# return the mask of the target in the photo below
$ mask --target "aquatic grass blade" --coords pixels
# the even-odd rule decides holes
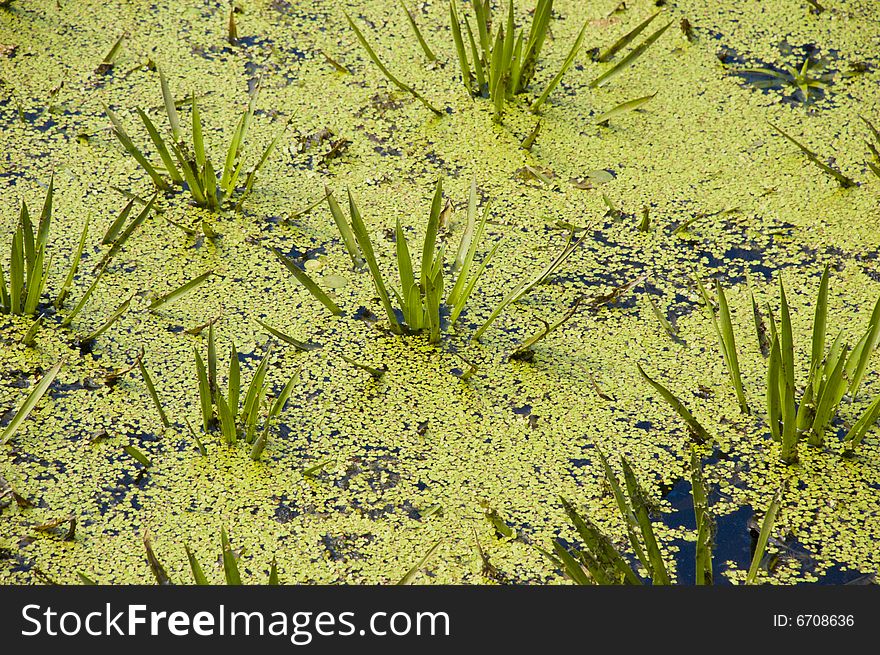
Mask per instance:
[[[417,39],[428,60],[432,62],[436,61],[437,58],[428,45],[410,10],[402,0],[400,0],[400,4]]]
[[[208,585],[210,584],[203,571],[193,552],[187,543],[184,546],[190,566],[191,571],[196,585]]]
[[[639,529],[638,521],[624,494],[616,476],[613,471],[603,451],[596,445],[596,450],[604,470],[605,478],[611,487],[618,508],[627,530],[627,535],[634,553],[646,570],[650,570],[650,563],[640,543],[637,530]]]
[[[877,421],[880,416],[880,396],[877,396],[863,412],[843,438],[844,448],[844,453],[850,453],[862,442],[868,431]]]
[[[541,94],[530,107],[530,111],[534,113],[538,111],[550,95],[560,83],[564,75],[574,62],[582,44],[588,23],[585,23],[581,29],[572,47],[558,72],[550,82]]]
[[[593,122],[598,125],[607,125],[611,119],[639,109],[657,96],[657,91],[655,93],[627,101],[619,104],[598,116]]]
[[[639,45],[632,50],[614,66],[606,71],[588,84],[589,88],[596,88],[601,87],[607,84],[614,78],[625,70],[631,65],[671,26],[674,21],[671,21],[649,36]]]
[[[232,550],[225,528],[221,528],[221,539],[223,566],[227,585],[241,585],[242,583],[235,554]]]
[[[166,190],[168,185],[158,172],[131,140],[115,113],[105,105],[104,108],[106,113],[110,119],[113,129],[114,134],[123,146],[126,151],[131,155],[150,177],[157,188],[161,190]]]
[[[213,275],[213,271],[209,271],[185,283],[179,287],[155,299],[149,306],[149,311],[154,312],[167,305],[181,298],[203,283]]]
[[[436,115],[440,116],[444,113],[432,105],[428,100],[412,87],[402,82],[391,73],[388,69],[381,61],[356,24],[346,12],[344,12],[347,20],[356,35],[358,40],[366,51],[369,57],[372,61],[380,70],[387,79],[398,88],[410,94]]]
[[[322,346],[309,342],[302,342],[270,326],[261,320],[259,319],[255,319],[260,326],[273,336],[301,351],[310,351],[318,349]]]
[[[151,376],[146,367],[141,356],[136,361],[139,370],[153,402],[160,416],[163,425],[165,428],[172,426],[164,410],[163,405],[159,397]]]
[[[809,160],[821,169],[827,174],[835,179],[842,188],[850,188],[856,186],[856,182],[837,169],[823,162],[816,153],[809,149],[780,128],[772,123],[768,123],[772,128],[796,146],[806,155]]]
[[[419,561],[416,565],[411,568],[396,584],[400,586],[411,585],[420,571],[425,565],[434,555],[443,541],[441,537]]]
[[[755,549],[745,581],[746,585],[753,584],[756,578],[777,515],[781,506],[784,489],[784,485],[775,494],[765,514]]]
[[[646,553],[650,566],[652,585],[670,585],[670,580],[651,522],[647,505],[638,486],[635,475],[627,461],[622,456],[620,461],[632,510],[640,527]]]
[[[22,424],[48,389],[58,374],[64,362],[64,359],[60,360],[43,375],[39,382],[30,392],[21,406],[16,412],[0,436],[0,446],[8,443],[20,428]]]
[[[630,31],[622,36],[618,40],[595,57],[595,61],[604,63],[609,61],[621,50],[627,46],[656,18],[661,12],[655,12],[642,22]]]
[[[705,443],[711,439],[709,434],[680,400],[666,388],[658,382],[649,377],[638,363],[636,363],[637,369],[642,377],[674,410],[687,424],[691,434],[698,443]]]
[[[210,428],[213,421],[213,397],[204,362],[197,348],[194,347],[195,360],[203,427],[206,433],[210,431]]]
[[[81,338],[81,343],[89,343],[95,340],[108,330],[126,313],[130,306],[131,298],[129,298],[119,305],[103,324],[87,335]]]
[[[154,194],[139,214],[128,225],[125,229],[113,243],[110,248],[95,267],[94,270],[104,269],[108,263],[128,240],[134,232],[146,219],[149,215],[158,196]]]
[[[342,311],[330,297],[310,278],[306,272],[298,267],[295,263],[280,252],[277,248],[270,246],[269,249],[294,276],[298,282],[304,286],[314,298],[321,302],[333,315],[341,315]]]
[[[173,159],[166,146],[164,140],[147,114],[139,108],[135,108],[140,117],[147,131],[149,136],[155,147],[162,161],[166,171],[175,183],[182,183],[183,179],[175,164]]]

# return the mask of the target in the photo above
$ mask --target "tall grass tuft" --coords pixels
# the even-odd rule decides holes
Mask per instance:
[[[515,27],[513,1],[508,0],[506,19],[493,19],[490,0],[471,0],[473,17],[464,16],[465,31],[462,33],[462,21],[454,2],[450,1],[450,23],[463,83],[471,97],[482,97],[492,100],[495,121],[502,121],[505,103],[528,90],[535,74],[539,57],[549,31],[554,0],[539,0],[534,10],[530,29]],[[573,63],[582,43],[586,27],[586,23],[581,29],[560,69],[531,104],[531,111],[537,112],[560,82],[563,76]]]
[[[160,69],[160,84],[171,137],[165,138],[145,111],[136,107],[136,111],[162,164],[157,166],[137,147],[114,111],[105,106],[105,111],[111,122],[113,132],[124,148],[150,177],[158,190],[165,191],[175,184],[187,187],[196,204],[215,211],[234,199],[236,207],[240,208],[242,203],[252,190],[258,173],[265,164],[279,142],[287,123],[264,150],[258,160],[245,170],[244,144],[254,116],[259,90],[258,85],[251,94],[248,105],[241,115],[229,143],[222,168],[215,167],[208,154],[203,134],[204,130],[198,103],[195,94],[191,94],[191,132],[186,139],[175,101],[166,78]]]
[[[352,194],[348,194],[349,216],[347,220],[332,195],[328,195],[328,203],[343,242],[354,264],[365,263],[393,332],[400,334],[406,332],[427,332],[431,343],[438,343],[443,328],[442,319],[448,309],[449,328],[454,326],[472,294],[475,287],[498,248],[498,242],[477,265],[476,256],[484,235],[488,216],[488,204],[484,207],[481,217],[477,218],[477,194],[475,178],[471,184],[467,208],[467,222],[457,249],[454,261],[446,264],[446,245],[440,232],[443,198],[442,181],[438,180],[431,205],[428,222],[422,245],[419,269],[417,274],[412,254],[399,218],[395,227],[396,249],[395,253],[400,289],[389,288],[381,272],[366,225]],[[446,282],[444,275],[451,277],[452,288],[445,294]]]

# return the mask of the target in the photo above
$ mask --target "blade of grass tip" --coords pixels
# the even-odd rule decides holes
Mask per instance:
[[[473,79],[461,31],[459,18],[453,0],[450,0],[449,6],[450,12],[450,24],[460,68],[462,81],[470,96],[474,96],[473,83]]]
[[[846,383],[844,371],[846,364],[848,346],[844,345],[836,365],[829,376],[820,396],[817,401],[812,427],[808,441],[811,445],[820,446],[824,444],[824,432],[834,415],[846,387]]]
[[[214,399],[216,404],[220,421],[221,432],[227,445],[234,445],[237,441],[237,429],[234,417],[222,393],[218,391],[215,395]]]
[[[809,379],[813,380],[821,365],[824,353],[827,318],[828,292],[829,286],[829,267],[826,263],[823,271],[819,287],[813,324],[812,342]],[[809,403],[813,398],[805,398]]]
[[[436,552],[444,539],[439,539],[419,561],[416,565],[411,568],[396,584],[400,586],[411,585],[421,569],[423,568]]]
[[[234,343],[230,347],[228,382],[228,406],[234,418],[237,417],[239,412],[239,399],[241,388],[240,371],[239,354]]]
[[[160,400],[152,379],[148,371],[143,362],[143,358],[139,357],[136,361],[139,370],[153,402],[160,416],[163,425],[165,428],[172,426],[165,412],[161,401]]]
[[[2,265],[0,265],[0,313],[4,314],[12,312],[11,303],[7,287]]]
[[[104,269],[107,264],[131,236],[134,232],[146,219],[149,215],[157,198],[157,194],[154,194],[135,219],[133,219],[122,233],[113,243],[110,248],[93,270]]]
[[[357,361],[344,355],[340,355],[341,358],[349,364],[367,372],[376,380],[380,380],[388,370],[384,368],[375,368]]]
[[[404,295],[402,305],[405,321],[411,328],[416,329],[413,313],[421,314],[422,310],[420,295],[416,295],[413,303],[409,302],[409,296],[405,291],[414,288],[415,282],[410,251],[399,218],[396,221],[395,232],[396,250],[399,278]]]
[[[720,283],[716,278],[715,283],[719,306],[719,321],[721,333],[725,345],[724,349],[726,362],[731,380],[741,411],[745,414],[749,414],[750,410],[744,392],[736,348],[736,344],[730,312],[726,296]]]
[[[213,407],[211,390],[204,362],[197,348],[194,347],[194,351],[200,403],[204,432],[209,433],[213,417]]]
[[[150,468],[152,465],[152,461],[139,449],[132,445],[126,445],[123,449],[126,454],[127,454],[139,463],[146,469]]]
[[[22,299],[21,295],[24,288],[25,280],[25,258],[23,242],[24,241],[23,230],[21,227],[15,231],[13,236],[10,260],[10,287],[9,292],[11,312],[18,315],[22,310]]]
[[[29,347],[34,347],[36,336],[42,324],[46,314],[41,314],[33,323],[22,338],[21,341],[22,345]]]
[[[638,486],[635,475],[627,461],[621,457],[621,465],[623,469],[626,485],[632,508],[641,529],[643,540],[645,544],[646,553],[651,565],[650,570],[653,585],[669,585],[670,581],[663,557],[661,552],[652,527],[647,505]]]
[[[714,523],[708,509],[708,494],[703,475],[700,457],[696,447],[691,447],[691,473],[692,495],[697,531],[696,551],[695,556],[696,585],[713,585],[712,543]]]
[[[605,477],[611,487],[618,509],[627,529],[627,534],[633,551],[646,570],[650,570],[650,563],[642,547],[638,537],[638,521],[621,488],[619,482],[602,450],[596,445],[596,450],[605,473]]]
[[[550,82],[539,97],[530,107],[530,111],[536,113],[561,81],[564,75],[573,64],[582,44],[585,33],[588,23],[585,23],[581,29],[571,49],[555,77]]]
[[[157,67],[160,78],[160,82],[163,100],[171,129],[174,142],[178,144],[182,142],[182,134],[179,117],[173,97],[167,80],[161,68]]]
[[[168,149],[165,144],[164,140],[147,114],[139,108],[135,108],[140,117],[147,131],[150,138],[159,154],[165,168],[167,172],[174,182],[179,184],[183,182],[183,178],[177,168]]]
[[[780,369],[782,380],[782,447],[782,460],[787,463],[793,463],[797,458],[796,410],[794,397],[795,389],[793,336],[789,308],[781,275],[779,280],[781,305],[780,314]]]
[[[259,460],[261,455],[267,444],[271,425],[274,420],[279,416],[291,394],[295,383],[299,378],[299,369],[287,382],[281,392],[275,400],[267,416],[263,431],[260,436],[255,442],[250,452],[250,458],[255,461]]]
[[[589,88],[597,88],[605,85],[631,65],[671,26],[674,21],[670,21],[648,37],[639,45],[632,50],[614,66],[589,83]]]
[[[880,396],[877,396],[863,412],[843,438],[845,454],[852,453],[855,447],[859,445],[864,438],[868,431],[877,421],[880,416]]]
[[[104,105],[105,112],[110,119],[113,129],[114,134],[123,146],[126,151],[131,155],[150,177],[157,188],[161,190],[165,190],[169,187],[167,183],[143,154],[133,143],[115,113],[108,107]]]
[[[494,104],[494,109],[493,118],[496,122],[500,122],[502,118],[505,98],[504,81],[504,30],[499,27],[492,51],[492,56],[489,79],[490,95]]]
[[[627,46],[656,18],[662,12],[656,12],[639,24],[629,32],[625,34],[614,43],[595,57],[595,61],[603,63],[610,61],[618,52]]]
[[[135,198],[131,198],[114,221],[110,225],[101,241],[101,245],[108,245],[116,240],[126,221],[127,220],[135,201]]]
[[[247,423],[253,423],[255,418],[259,412],[262,391],[271,355],[271,350],[268,350],[265,354],[260,362],[248,387],[242,412],[242,419]]]
[[[442,116],[443,112],[434,107],[428,100],[412,87],[402,82],[391,73],[381,61],[358,27],[348,14],[344,11],[347,21],[357,36],[358,40],[367,52],[368,56],[390,82],[402,90],[410,94],[436,115]]]
[[[704,443],[710,440],[710,436],[707,432],[682,402],[666,388],[658,382],[649,377],[638,363],[636,363],[637,369],[642,377],[675,411],[688,425],[691,433],[698,443]]]
[[[216,395],[219,390],[217,370],[218,370],[218,360],[214,328],[214,323],[211,323],[208,328],[207,349],[207,372],[209,385],[212,395]]]
[[[333,218],[348,253],[355,268],[360,269],[365,263],[358,248],[357,240],[340,207],[333,196],[332,192],[325,186],[326,197]]]
[[[149,533],[145,532],[143,536],[143,542],[147,555],[148,562],[151,570],[156,580],[158,585],[171,585],[172,583],[163,566],[156,555],[153,549]]]
[[[657,96],[657,91],[655,93],[624,102],[603,113],[593,121],[595,125],[607,126],[611,119],[638,109]]]
[[[777,442],[781,442],[780,423],[782,418],[781,409],[780,386],[780,364],[781,356],[778,338],[774,335],[769,355],[766,384],[766,398],[768,417],[767,419],[772,439]]]
[[[95,330],[81,339],[81,343],[89,343],[95,340],[99,337],[117,322],[126,312],[130,307],[131,297],[119,305],[106,321]]]
[[[751,294],[751,298],[755,331],[759,349],[763,357],[768,357],[770,350],[770,343],[767,334],[767,329],[765,324],[758,304],[755,299],[754,294]]]
[[[593,578],[588,577],[581,565],[561,543],[554,541],[553,546],[564,573],[568,575],[575,584],[582,586],[588,586],[595,584]]]
[[[352,230],[369,269],[378,295],[385,311],[393,332],[399,334],[401,329],[382,278],[366,226],[362,218],[353,196],[349,189],[348,196]]]
[[[669,321],[654,301],[650,294],[646,293],[645,295],[652,310],[652,311],[664,330],[671,338],[675,339],[677,336],[677,331],[673,325]]]
[[[425,40],[411,12],[403,1],[404,0],[400,0],[400,4],[403,9],[412,28],[418,41],[428,60],[432,62],[437,60],[436,55],[431,50]]]
[[[323,304],[333,315],[342,315],[342,310],[329,297],[308,275],[305,271],[301,269],[291,260],[284,255],[274,247],[270,246],[269,249],[293,275],[299,283],[305,287],[313,297]]]
[[[54,192],[54,174],[50,179],[39,221],[38,231],[35,245],[38,251],[44,250],[48,242],[50,231]]]
[[[765,514],[748,573],[745,580],[745,585],[750,585],[754,583],[774,524],[779,510],[781,506],[784,489],[784,485],[775,494]]]
[[[188,419],[184,416],[184,421],[186,425],[201,456],[207,456],[207,450],[203,443],[196,432],[193,428]]]
[[[541,122],[539,118],[532,130],[521,143],[521,147],[527,151],[531,151],[535,141],[538,136],[540,132],[541,126]]]
[[[517,93],[525,90],[528,86],[536,69],[537,60],[549,29],[549,22],[551,18],[553,0],[539,0],[535,9],[520,69],[518,87],[513,91]]]
[[[484,90],[488,91],[487,76],[487,72],[485,68],[483,59],[478,49],[469,20],[466,19],[465,24],[468,37],[468,43],[474,63],[474,74],[476,78],[477,85],[475,89],[469,90],[472,97],[484,94]]]
[[[191,91],[191,111],[192,133],[192,143],[196,164],[199,170],[203,170],[206,162],[206,155],[203,136],[203,129],[195,93]]]
[[[306,352],[321,348],[320,344],[300,341],[268,325],[259,319],[256,319],[257,323],[270,334],[285,343],[292,346],[298,350]]]
[[[185,544],[184,546],[190,566],[194,581],[196,585],[210,585],[194,553],[190,548],[188,544]]]
[[[574,316],[577,312],[583,299],[582,295],[575,300],[572,306],[558,319],[552,324],[542,321],[544,328],[533,334],[516,347],[516,349],[508,356],[508,360],[525,360],[530,359],[532,348]]]
[[[63,365],[64,360],[60,360],[44,374],[40,381],[27,396],[24,402],[12,418],[0,436],[0,445],[3,445],[10,441],[20,428],[22,424],[51,385]]]
[[[641,580],[627,561],[623,558],[610,541],[592,522],[579,514],[571,503],[561,498],[564,510],[584,543],[585,548],[581,550],[582,559],[597,584],[618,584],[622,583],[636,585],[642,584]],[[591,557],[585,557],[589,553]]]
[[[214,274],[212,270],[207,272],[189,281],[177,288],[155,299],[148,308],[150,312],[155,312],[161,308],[181,298],[202,284]]]
[[[856,186],[856,182],[837,169],[822,162],[817,154],[803,145],[791,136],[772,123],[767,122],[772,128],[800,149],[807,157],[812,162],[820,168],[827,174],[834,178],[842,188],[850,188]]]
[[[290,123],[289,118],[280,129],[273,139],[264,150],[259,160],[249,171],[245,181],[245,186],[242,195],[237,204],[237,207],[241,207],[243,201],[252,191],[258,173],[268,160]]]
[[[476,229],[477,194],[476,175],[472,177],[469,193],[466,217],[466,225],[464,229],[452,268],[453,272],[460,270],[465,266],[465,262],[470,251]]]
[[[43,263],[44,255],[44,251],[42,248],[37,251],[33,267],[29,272],[26,284],[26,292],[23,313],[27,315],[33,315],[39,302],[48,273],[48,269],[44,269]]]
[[[221,538],[222,554],[225,578],[228,585],[241,585],[242,583],[235,554],[232,550],[225,528],[221,528]]]
[[[236,161],[240,158],[241,152],[241,147],[244,135],[245,123],[248,111],[246,109],[239,119],[228,148],[220,183],[220,187],[224,192],[226,199],[234,192],[234,184],[232,184],[232,178],[233,174],[236,169]]]
[[[439,230],[439,221],[442,208],[443,199],[442,180],[439,178],[436,184],[424,241],[421,260],[420,281],[423,288],[427,287],[429,273],[435,256],[436,242],[437,234]]]
[[[280,585],[280,581],[277,566],[276,558],[273,557],[270,568],[269,578],[267,584],[271,586],[276,586]]]
[[[857,396],[859,388],[865,374],[870,359],[880,340],[880,299],[879,297],[873,309],[866,340],[859,355],[858,364],[852,375],[852,380],[849,390],[850,394],[853,400]]]
[[[61,322],[61,327],[68,327],[72,322],[76,316],[80,313],[87,303],[101,278],[106,270],[106,268],[101,268],[88,287],[78,302],[71,311]]]

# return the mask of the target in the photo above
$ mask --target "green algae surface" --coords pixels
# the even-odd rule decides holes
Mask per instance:
[[[79,582],[79,572],[100,583],[146,583],[151,577],[141,538],[146,532],[174,582],[191,581],[184,545],[191,546],[212,582],[221,582],[219,530],[229,533],[246,582],[264,582],[275,556],[283,583],[384,583],[397,581],[442,539],[417,583],[566,582],[541,553],[556,538],[576,542],[558,497],[570,499],[623,547],[627,537],[592,445],[629,460],[658,513],[656,534],[681,583],[695,539],[687,494],[690,439],[685,426],[638,375],[637,363],[684,401],[713,438],[701,451],[718,525],[718,579],[742,582],[749,562],[749,518],[761,515],[784,480],[789,484],[771,541],[772,566],[760,573],[762,582],[843,581],[878,571],[880,444],[873,430],[852,458],[841,458],[839,439],[879,389],[876,354],[857,398],[846,400],[825,449],[801,447],[798,465],[784,466],[762,418],[765,366],[753,325],[751,295],[778,308],[777,279],[784,275],[796,341],[796,361],[807,362],[814,300],[824,263],[832,266],[829,333],[842,329],[851,344],[865,329],[880,288],[878,257],[880,182],[869,169],[863,116],[879,124],[880,7],[871,0],[840,0],[816,16],[802,0],[664,3],[656,24],[676,23],[626,70],[598,90],[588,85],[611,65],[590,58],[659,9],[649,0],[558,1],[534,83],[539,90],[554,76],[585,21],[584,48],[536,117],[528,93],[508,104],[498,125],[490,102],[469,97],[461,83],[445,2],[420,2],[414,15],[438,62],[428,62],[396,2],[260,0],[237,2],[238,44],[227,41],[228,4],[203,0],[152,3],[34,0],[0,9],[0,261],[5,269],[20,198],[37,208],[53,171],[56,191],[49,290],[60,288],[86,219],[93,224],[70,301],[79,299],[105,251],[99,239],[132,195],[146,201],[153,193],[150,179],[115,141],[101,103],[113,107],[144,151],[149,143],[133,109],[140,106],[166,131],[157,63],[182,101],[196,94],[212,159],[218,162],[255,85],[261,89],[245,152],[253,162],[288,119],[292,121],[240,211],[210,212],[192,205],[185,191],[160,194],[156,210],[114,257],[88,305],[68,329],[47,320],[30,348],[20,343],[34,319],[0,315],[0,427],[6,424],[40,376],[63,356],[66,363],[44,399],[0,454],[0,475],[31,507],[4,499],[0,515],[0,582]],[[457,324],[434,346],[422,335],[391,335],[367,272],[354,270],[324,201],[325,185],[341,200],[347,188],[357,197],[385,278],[397,282],[392,229],[399,218],[411,244],[421,242],[438,176],[452,205],[445,231],[450,250],[459,242],[472,177],[476,176],[481,203],[492,203],[482,254],[503,241]],[[196,329],[213,320],[221,362],[235,343],[246,383],[267,347],[274,353],[267,378],[275,395],[298,369],[300,378],[259,462],[244,444],[226,446],[217,432],[201,436],[203,455],[186,424],[202,425],[193,348],[205,352],[207,331]],[[731,308],[745,390],[755,415],[742,415],[693,279],[694,275],[722,280]],[[800,66],[806,57],[820,61],[831,82],[805,99],[792,84],[761,88],[742,68]],[[548,265],[573,231],[586,239],[558,271],[499,316],[477,343],[470,338],[510,289]],[[344,11],[356,19],[384,64],[443,111],[439,117],[386,81],[347,26]],[[335,317],[290,276],[268,247],[295,258],[344,311]],[[768,125],[776,124],[858,183],[845,190]],[[580,297],[581,309],[535,346],[527,362],[508,358],[532,334],[562,317]],[[137,368],[108,382],[107,375],[130,368],[141,350],[171,425],[165,428]],[[152,301],[210,269],[215,274],[188,294],[150,313]],[[77,344],[129,297],[129,311],[88,348]],[[257,321],[322,348],[303,352],[269,335]],[[628,101],[654,95],[649,103],[597,125],[596,118]],[[75,534],[36,528],[69,515],[76,518]],[[514,531],[504,537],[485,516],[488,507]],[[125,33],[111,68],[101,68],[104,56]],[[530,2],[516,2],[516,21],[525,25]],[[540,118],[541,129],[528,150],[520,147]],[[130,445],[148,457],[148,469],[124,450]],[[649,301],[675,329],[672,339]]]

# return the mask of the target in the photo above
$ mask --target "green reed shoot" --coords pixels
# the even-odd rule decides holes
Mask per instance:
[[[295,279],[307,289],[309,293],[335,315],[339,315],[343,312],[336,304],[311,278],[308,274],[289,258],[284,255],[274,247],[269,247],[270,250],[288,270],[288,271],[294,275]]]
[[[517,346],[513,352],[508,357],[509,360],[523,360],[527,361],[531,359],[534,353],[533,348],[551,333],[560,327],[575,315],[584,297],[579,297],[567,311],[558,319],[552,324],[540,319],[544,327],[529,337]]]
[[[394,289],[390,293],[380,270],[368,231],[352,194],[348,193],[350,224],[345,218],[332,196],[328,194],[328,202],[343,241],[353,262],[365,262],[393,332],[402,333],[405,329],[414,332],[427,331],[431,343],[439,341],[441,333],[441,308],[449,307],[451,326],[455,324],[483,273],[498,248],[497,243],[474,269],[476,254],[483,238],[488,217],[488,206],[484,209],[481,219],[477,222],[477,204],[476,179],[471,184],[467,213],[467,222],[453,263],[446,267],[446,245],[439,236],[443,199],[442,181],[438,180],[432,202],[422,247],[419,270],[416,274],[412,255],[401,223],[397,221],[395,229],[396,247],[395,251],[400,290]],[[445,283],[443,271],[447,267],[454,283],[448,294],[444,296]],[[404,321],[399,321],[392,299],[392,292]]]
[[[621,103],[601,114],[594,120],[594,124],[603,126],[607,126],[610,120],[617,117],[638,109],[645,105],[657,95],[657,92],[649,95],[637,98]]]
[[[691,436],[699,443],[705,443],[711,439],[709,434],[688,409],[680,399],[679,399],[660,383],[649,377],[638,363],[636,363],[637,369],[642,377],[673,409],[685,422],[689,429]]]
[[[437,61],[437,57],[430,48],[427,43],[410,10],[402,0],[400,0],[401,7],[402,7],[410,25],[420,45],[428,60],[432,62]]]
[[[154,312],[167,305],[181,298],[203,283],[213,275],[213,271],[208,271],[185,283],[179,287],[153,300],[149,307],[149,312]]]
[[[574,232],[570,231],[565,245],[558,255],[543,269],[534,277],[524,279],[516,287],[506,294],[490,314],[488,318],[473,335],[472,340],[477,341],[505,309],[525,296],[537,286],[543,283],[563,265],[587,237],[586,233],[576,240],[574,238]]]
[[[827,164],[820,159],[817,153],[809,149],[780,128],[769,122],[771,128],[780,134],[797,147],[806,155],[809,160],[830,176],[835,179],[842,188],[850,188],[856,186],[856,182],[842,173],[841,171]]]
[[[155,166],[134,143],[116,114],[106,106],[105,111],[110,119],[114,133],[124,148],[152,179],[157,189],[165,191],[173,184],[186,185],[196,204],[216,211],[238,194],[237,207],[250,194],[258,172],[265,164],[283,134],[286,124],[264,150],[257,162],[246,171],[243,190],[239,191],[239,182],[245,169],[244,145],[254,114],[259,91],[259,86],[251,93],[248,106],[241,115],[226,151],[223,169],[217,169],[209,158],[203,134],[204,129],[196,96],[191,95],[191,134],[185,139],[178,112],[166,78],[160,70],[160,81],[166,114],[172,137],[166,140],[146,112],[139,108],[135,109],[162,163],[162,167]],[[170,183],[160,174],[160,168],[170,177]],[[221,171],[219,180],[216,171]]]
[[[39,401],[46,392],[58,374],[63,364],[63,360],[59,360],[56,364],[45,373],[40,380],[27,396],[6,427],[0,435],[0,445],[3,445],[10,441],[33,410]]]
[[[396,584],[400,586],[411,585],[414,581],[419,572],[434,555],[443,541],[442,538],[437,540],[424,556],[420,559],[418,563],[409,570]]]
[[[607,84],[634,63],[652,44],[658,40],[674,21],[671,21],[650,35],[640,44],[634,48],[617,63],[590,82],[589,87],[594,88],[601,87]],[[636,36],[653,18],[652,17],[637,28]],[[604,53],[608,61],[618,50],[614,50],[610,56]],[[627,43],[636,37],[634,34]],[[619,49],[626,46],[625,42]],[[613,49],[616,46],[612,46],[609,50]]]
[[[549,29],[554,0],[538,0],[528,32],[523,28],[516,30],[512,0],[508,1],[506,20],[493,20],[489,0],[472,0],[473,24],[470,17],[464,16],[467,45],[461,28],[462,22],[454,3],[450,1],[450,22],[463,83],[471,97],[490,98],[494,107],[494,120],[501,121],[505,103],[517,95],[527,91],[536,71],[537,63]],[[531,111],[537,112],[573,63],[581,46],[586,28],[586,23],[580,31],[560,69],[531,106]]]
[[[718,314],[717,317],[713,305],[701,281],[697,277],[697,284],[713,326],[740,408],[743,413],[749,414],[750,410],[744,393],[732,322],[728,304],[724,291],[719,281],[715,279],[715,287],[718,300]]]
[[[443,112],[430,103],[423,95],[411,86],[401,81],[389,71],[389,70],[382,62],[358,26],[346,12],[345,15],[350,26],[355,33],[358,40],[372,61],[392,84],[401,90],[411,95],[436,115],[442,116]]]
[[[869,129],[874,140],[865,142],[871,154],[872,158],[866,162],[870,169],[876,177],[880,178],[880,132],[867,118],[860,117]]]
[[[143,361],[143,350],[141,354],[136,360],[136,363],[155,407],[160,416],[163,426],[167,428],[171,426],[171,422],[169,420],[159,397],[151,376]]]
[[[784,488],[784,484],[774,496],[764,516],[749,570],[746,577],[745,584],[750,585],[754,583],[766,550],[766,547],[778,513],[781,507]]]
[[[618,52],[626,47],[655,19],[661,12],[655,12],[629,32],[625,34],[609,47],[602,51],[595,57],[595,61],[605,63],[610,61]]]

